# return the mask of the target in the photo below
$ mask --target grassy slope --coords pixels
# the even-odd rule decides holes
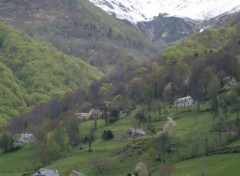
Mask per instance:
[[[24,33],[16,30],[6,23],[0,22],[0,71],[1,79],[0,92],[1,106],[0,110],[1,114],[0,119],[0,124],[4,122],[7,119],[18,116],[22,112],[28,109],[42,101],[46,101],[55,96],[62,95],[67,92],[77,89],[80,87],[84,89],[94,80],[101,78],[103,75],[99,70],[82,61],[81,59],[68,56],[60,52],[49,44],[41,42],[28,36]]]
[[[23,173],[25,173],[29,171],[31,172],[34,167],[38,165],[39,161],[34,154],[34,147],[30,145],[26,145],[20,150],[11,153],[5,154],[0,154],[0,175],[3,176],[18,176]]]
[[[115,123],[111,124],[106,127],[103,120],[98,120],[98,128],[95,133],[95,140],[92,147],[94,151],[91,153],[87,152],[88,148],[86,145],[83,150],[76,150],[73,154],[68,156],[53,163],[46,167],[53,169],[57,169],[62,176],[66,176],[74,169],[92,176],[113,176],[111,175],[121,176],[133,171],[140,157],[141,149],[136,148],[131,152],[123,152],[123,149],[128,145],[135,145],[143,143],[144,148],[145,147],[151,158],[150,163],[150,168],[158,167],[160,163],[156,161],[156,153],[153,149],[152,140],[154,136],[149,133],[144,137],[133,140],[124,138],[123,136],[129,127],[132,127],[136,122],[132,115],[130,116],[121,116],[120,120]],[[175,133],[176,131],[176,140],[178,141],[179,147],[178,154],[181,156],[191,156],[191,151],[187,137],[194,134],[198,137],[200,142],[204,141],[205,137],[207,136],[209,140],[209,144],[214,142],[214,138],[218,133],[211,132],[213,121],[211,113],[207,112],[203,112],[197,115],[195,112],[183,112],[178,115],[179,119],[176,122]],[[238,165],[234,163],[239,159],[239,154],[231,154],[229,155],[220,155],[197,159],[193,160],[189,160],[181,162],[175,166],[176,170],[175,175],[198,173],[199,163],[207,163],[206,170],[209,175],[215,171],[213,170],[223,170],[222,173],[228,173],[226,169],[230,168],[233,176],[238,172]],[[92,166],[91,160],[97,157],[107,159],[109,167],[108,171],[101,173],[95,171]],[[157,130],[163,127],[165,120],[164,116],[172,116],[175,112],[175,108],[171,108],[167,114],[163,113],[161,117],[154,113],[152,116],[154,121],[153,125]],[[111,129],[116,138],[107,142],[103,142],[101,139],[101,135],[104,129]],[[94,125],[94,121],[87,121],[80,124],[81,130],[81,135],[84,136],[88,133],[89,129]],[[7,154],[0,157],[4,156],[2,160],[2,165],[7,164],[9,158],[13,157],[16,154]],[[174,153],[167,156],[168,159],[178,159]],[[203,104],[202,109],[207,108],[209,104]],[[225,160],[229,162],[223,168],[222,166]],[[14,164],[10,165],[13,169],[9,169],[8,171],[15,170]],[[229,120],[233,120],[234,116],[230,114],[229,116]],[[25,150],[20,150],[18,155],[25,152]],[[23,168],[28,169],[27,167],[23,166],[20,171],[24,170]],[[178,112],[183,111],[183,108],[179,108]],[[0,176],[4,171],[5,170],[0,170]],[[199,151],[203,151],[203,147],[200,147]],[[24,160],[28,160],[27,156]],[[225,134],[224,132],[223,137],[224,139]],[[188,108],[184,109],[188,111]],[[142,125],[142,128],[146,129]],[[31,163],[31,160],[27,161]],[[221,173],[217,171],[216,173]],[[4,174],[8,176],[7,173]]]
[[[176,163],[174,176],[184,176],[182,175],[196,176],[200,175],[203,171],[204,175],[216,176],[224,176],[228,175],[235,176],[239,175],[239,166],[240,154],[225,154],[223,155],[217,155],[208,157],[204,157],[195,159],[188,160],[177,164]]]
[[[128,128],[132,126],[137,122],[131,117],[125,117],[116,123],[107,127],[107,129],[111,129],[116,136],[114,140],[107,142],[102,142],[100,139],[100,135],[105,128],[104,125],[99,128],[96,133],[97,135],[97,140],[93,144],[93,153],[87,153],[87,148],[83,151],[79,151],[73,156],[66,159],[61,160],[53,164],[49,167],[53,169],[58,169],[62,175],[66,175],[74,168],[87,174],[92,176],[97,175],[112,175],[121,176],[133,171],[140,156],[137,152],[133,155],[128,153],[120,152],[127,144],[132,144],[132,141],[127,140],[122,137]],[[218,134],[211,132],[213,123],[212,116],[209,112],[204,112],[197,115],[191,112],[181,113],[179,118],[176,122],[176,138],[180,145],[178,153],[183,156],[190,156],[191,152],[186,139],[189,135],[194,134],[199,138],[199,141],[203,141],[207,136],[209,139],[209,143],[213,142],[213,138]],[[95,172],[92,168],[90,162],[89,162],[93,156],[102,156],[110,161],[112,168],[107,171],[109,172],[99,173]],[[152,149],[152,145],[150,141],[152,140],[152,135],[148,133],[149,134],[141,139],[135,141],[135,143],[139,143],[144,140],[145,145],[149,154],[154,158],[156,157],[156,153]],[[157,122],[153,123],[156,129],[160,128],[164,125],[163,119]],[[151,169],[159,165],[159,163],[151,161]],[[84,128],[85,124],[82,124],[84,131],[88,128],[90,124],[93,124],[93,122],[87,122],[87,128]],[[171,109],[168,115],[173,116],[171,115],[175,113],[175,109]],[[236,175],[237,165],[232,165],[235,169],[234,172]],[[175,154],[172,157],[170,154],[169,158],[176,158]],[[230,115],[229,120],[234,119]],[[201,152],[204,149],[200,147]],[[230,154],[228,159],[230,160],[231,155]],[[232,155],[234,160],[236,157]],[[206,107],[209,105],[202,105]],[[159,116],[155,120],[160,118]],[[223,140],[225,135],[223,134]],[[178,165],[175,167],[178,168]]]

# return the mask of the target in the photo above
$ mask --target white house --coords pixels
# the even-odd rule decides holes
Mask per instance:
[[[96,119],[100,118],[102,114],[101,110],[96,109],[92,109],[87,113],[76,113],[74,114],[78,117],[76,118],[88,120],[95,119],[96,117]]]
[[[134,137],[146,135],[145,131],[144,131],[141,129],[133,128],[129,128],[126,134],[127,137]]]
[[[193,105],[194,104],[194,100],[193,99],[191,96],[187,96],[185,97],[179,98],[174,102],[174,106],[176,107],[188,105]]]
[[[60,176],[57,170],[53,170],[42,168],[38,170],[34,175],[35,176]]]
[[[35,141],[35,139],[33,135],[34,134],[24,133],[22,134],[21,134],[18,140],[18,142],[20,142],[24,144],[26,143],[30,143]]]
[[[85,120],[87,120],[89,116],[88,113],[75,113],[75,115],[76,115],[78,119]]]

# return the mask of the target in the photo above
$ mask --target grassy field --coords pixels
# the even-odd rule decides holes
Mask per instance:
[[[40,163],[40,162],[34,153],[34,146],[32,145],[26,145],[21,148],[21,149],[10,153],[4,154],[0,154],[0,175],[3,176],[19,176],[24,173],[28,173],[33,172],[34,168],[36,168]]]
[[[228,176],[226,175],[233,176],[238,176],[240,171],[239,164],[240,158],[240,154],[226,154],[222,155],[217,155],[208,157],[204,157],[195,159],[188,160],[183,162],[181,162],[175,165],[175,169],[174,176],[198,176],[202,174],[208,176]]]
[[[73,169],[84,173],[90,176],[122,176],[126,175],[130,172],[134,172],[136,164],[141,158],[143,153],[148,153],[149,157],[149,162],[148,166],[150,170],[160,166],[161,162],[156,161],[157,154],[154,148],[155,135],[150,133],[146,125],[142,124],[140,128],[143,128],[147,133],[147,135],[136,139],[129,139],[124,137],[124,135],[129,128],[138,124],[133,116],[134,116],[134,112],[129,116],[121,116],[118,121],[105,126],[104,120],[98,120],[97,125],[97,130],[94,131],[95,139],[92,145],[93,152],[88,152],[88,145],[83,146],[83,150],[76,149],[74,152],[45,167],[52,169],[58,170],[61,176],[67,176]],[[219,141],[218,133],[213,131],[213,124],[215,123],[210,112],[204,110],[199,113],[182,108],[177,109],[178,115],[176,116],[176,108],[170,108],[168,112],[165,112],[160,115],[157,113],[152,113],[152,124],[156,131],[160,130],[166,122],[166,117],[169,116],[176,117],[176,126],[174,128],[175,135],[173,139],[177,145],[178,151],[166,154],[168,160],[178,161],[182,157],[191,157],[192,152],[191,143],[188,138],[194,137],[196,140],[199,147],[199,153],[203,153],[205,144],[204,142],[207,137],[209,145],[216,145],[216,141]],[[229,168],[231,171],[231,176],[239,172],[237,162],[240,158],[240,154],[230,154],[228,155],[219,155],[188,160],[176,164],[174,176],[191,175],[198,175],[202,170],[209,175],[213,176],[218,174],[227,175]],[[34,157],[33,146],[27,145],[20,150],[10,153],[0,155],[0,176],[14,176],[20,175],[24,172],[31,172],[35,166],[40,166],[39,161],[34,164],[33,159],[37,159]],[[88,134],[90,128],[94,126],[94,121],[87,121],[80,124],[81,133],[82,137]],[[107,129],[112,130],[115,138],[105,143],[101,138],[102,132]],[[94,165],[96,160],[98,160],[106,166],[106,170],[102,172],[98,171]],[[225,141],[228,134],[225,132],[222,133],[222,140]],[[233,121],[234,117],[233,115],[229,114],[228,121]],[[229,144],[234,146],[239,145],[239,140]]]

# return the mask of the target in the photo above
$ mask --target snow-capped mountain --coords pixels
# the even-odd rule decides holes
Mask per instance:
[[[153,17],[158,16],[161,12],[161,14],[165,13],[170,16],[185,17],[196,20],[201,20],[213,18],[219,15],[226,13],[231,13],[235,12],[240,11],[240,0],[89,0],[90,2],[99,7],[108,13],[115,16],[120,19],[125,19],[133,23],[136,23],[140,21],[149,21],[153,19]]]

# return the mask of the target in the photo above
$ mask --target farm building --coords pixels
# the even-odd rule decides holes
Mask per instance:
[[[53,170],[42,168],[38,170],[34,175],[35,176],[60,176],[57,170]]]
[[[146,135],[145,131],[144,131],[141,129],[133,128],[129,128],[126,134],[127,137],[134,137]]]
[[[21,134],[18,140],[18,142],[25,144],[26,143],[30,143],[35,141],[35,139],[33,135],[34,134],[24,133],[22,134]]]
[[[78,117],[76,118],[88,120],[94,119],[97,119],[101,117],[102,113],[101,110],[96,109],[92,109],[87,113],[76,113],[74,114]]]
[[[185,97],[179,98],[174,102],[174,106],[176,107],[188,105],[193,105],[194,104],[194,100],[193,99],[191,96],[187,96]]]

